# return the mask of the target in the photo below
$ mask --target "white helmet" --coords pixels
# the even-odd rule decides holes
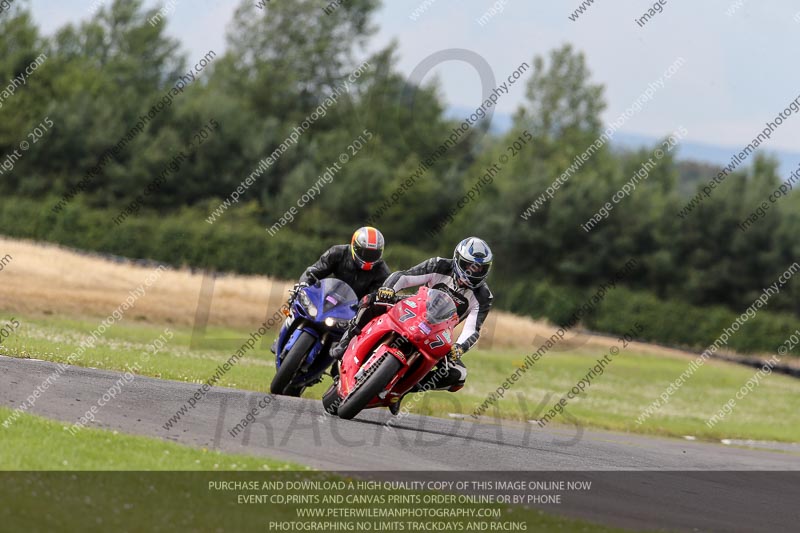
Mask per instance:
[[[455,248],[453,260],[453,273],[455,282],[459,285],[468,287],[474,289],[482,285],[489,273],[493,259],[493,255],[487,243],[482,239],[475,237],[470,237],[461,241]]]

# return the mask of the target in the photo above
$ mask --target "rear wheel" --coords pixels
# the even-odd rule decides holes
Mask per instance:
[[[363,410],[372,399],[385,389],[403,365],[393,356],[388,353],[384,355],[383,360],[377,363],[373,368],[368,371],[368,375],[362,376],[362,380],[358,383],[353,391],[343,400],[338,409],[338,417],[345,419],[351,419]]]
[[[271,394],[299,396],[299,394],[292,394],[292,390],[287,390],[290,386],[292,380],[302,365],[317,339],[310,334],[303,331],[289,351],[284,357],[281,365],[273,379],[270,388]]]

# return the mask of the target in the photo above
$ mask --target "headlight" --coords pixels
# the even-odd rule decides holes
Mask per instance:
[[[332,317],[327,317],[324,321],[325,326],[330,328],[334,328],[344,330],[349,326],[349,321],[344,319],[336,319]]]
[[[316,317],[317,313],[317,309],[313,303],[311,302],[309,298],[305,292],[301,290],[299,294],[300,300],[303,307],[307,310],[309,314],[312,318]]]

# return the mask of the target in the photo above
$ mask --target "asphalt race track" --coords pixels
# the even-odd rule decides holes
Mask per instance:
[[[157,437],[193,446],[283,459],[325,470],[370,471],[406,470],[437,475],[432,471],[470,471],[471,477],[507,470],[509,476],[528,471],[569,471],[584,478],[596,478],[602,487],[552,511],[630,528],[662,527],[681,530],[770,531],[794,530],[800,521],[798,476],[800,460],[799,454],[748,449],[686,440],[649,437],[563,426],[541,429],[530,423],[475,423],[461,419],[442,419],[409,415],[387,427],[385,423],[393,418],[385,408],[364,412],[351,422],[324,416],[320,401],[279,397],[271,400],[251,424],[234,438],[229,433],[265,394],[215,387],[168,431],[163,427],[197,390],[199,385],[136,376],[113,400],[99,410],[94,427]],[[74,424],[121,378],[119,373],[70,366],[37,400],[30,413]],[[57,365],[41,361],[0,357],[0,405],[12,409],[20,405],[31,392],[56,371]],[[611,474],[598,471],[644,471],[649,472]],[[712,474],[702,471],[730,471],[726,474]],[[759,474],[742,471],[773,471]],[[788,476],[777,471],[793,471]]]

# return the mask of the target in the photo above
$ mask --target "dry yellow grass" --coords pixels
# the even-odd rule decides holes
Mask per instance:
[[[0,274],[0,307],[28,314],[105,317],[120,305],[130,291],[142,284],[155,269],[126,262],[116,262],[49,244],[42,244],[0,237],[0,252],[11,255],[13,259]],[[291,285],[289,282],[277,282],[261,276],[225,276],[214,279],[208,324],[248,328],[263,321],[268,310],[277,310]],[[185,325],[193,324],[198,308],[204,275],[184,269],[170,269],[162,273],[160,277],[137,302],[126,318],[158,323],[163,322]]]
[[[104,317],[117,308],[131,290],[139,286],[156,269],[127,262],[118,262],[53,245],[0,237],[0,256],[11,255],[13,259],[0,273],[0,308],[30,315],[51,315]],[[207,324],[251,329],[280,307],[292,282],[274,280],[265,276],[243,276],[225,275],[214,280]],[[127,319],[192,326],[197,315],[204,275],[184,269],[168,269],[126,315]],[[480,348],[515,349],[526,355],[534,350],[557,331],[553,325],[495,310],[484,327]],[[607,337],[571,332],[551,353],[582,347],[604,349],[616,341]],[[639,352],[676,357],[694,356],[688,353],[642,343],[633,343],[633,348]]]

